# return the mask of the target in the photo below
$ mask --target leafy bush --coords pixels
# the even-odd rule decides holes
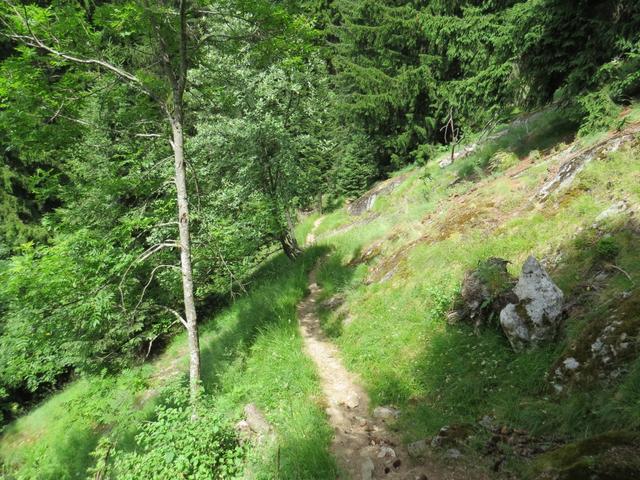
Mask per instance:
[[[489,170],[499,172],[504,171],[516,165],[519,161],[518,157],[512,152],[499,151],[492,157],[489,163]]]
[[[460,163],[457,173],[458,177],[465,179],[469,179],[474,177],[480,174],[481,172],[479,168],[476,163],[470,160]]]
[[[236,478],[242,464],[244,449],[239,443],[232,429],[222,417],[216,413],[211,401],[206,397],[202,399],[197,407],[194,416],[184,387],[171,395],[169,404],[157,407],[155,420],[145,424],[135,438],[135,451],[115,450],[113,458],[114,469],[111,477],[123,480],[154,479],[200,479],[204,480]]]

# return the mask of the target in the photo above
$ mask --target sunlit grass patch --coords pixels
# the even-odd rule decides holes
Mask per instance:
[[[328,450],[331,434],[326,422],[316,376],[311,363],[303,354],[297,328],[296,305],[306,295],[307,273],[323,250],[315,248],[297,262],[291,262],[282,255],[274,257],[257,272],[250,293],[201,326],[202,371],[203,383],[215,406],[228,422],[238,420],[246,403],[255,402],[273,424],[277,434],[277,442],[251,452],[249,469],[260,474],[258,478],[291,478],[299,479],[330,478],[335,473],[335,464]],[[8,478],[36,480],[85,479],[96,459],[91,454],[101,438],[108,438],[121,452],[135,451],[134,437],[143,421],[154,417],[154,406],[164,401],[164,389],[175,381],[184,382],[187,364],[185,356],[185,334],[178,336],[154,364],[132,369],[118,376],[90,377],[76,382],[9,427],[0,441],[0,456]]]
[[[545,153],[561,151],[547,148],[565,139],[564,134],[542,139],[561,119],[552,119],[541,130],[521,133],[504,141],[529,143],[510,150],[530,154],[536,147],[541,155],[515,178],[500,173],[448,187],[454,169],[431,165],[420,169],[386,199],[376,204],[377,219],[359,229],[329,236],[324,243],[333,249],[333,256],[320,271],[319,280],[326,292],[343,294],[347,302],[336,311],[323,311],[323,324],[339,346],[346,364],[360,375],[375,404],[395,404],[404,412],[397,426],[410,440],[429,437],[444,425],[461,422],[475,424],[483,415],[495,415],[497,421],[538,435],[579,438],[612,428],[638,428],[640,406],[631,394],[638,391],[638,359],[629,368],[629,373],[623,380],[594,390],[577,390],[562,399],[554,395],[548,377],[551,367],[589,322],[588,318],[570,318],[557,343],[516,355],[499,328],[485,329],[478,336],[469,327],[448,325],[445,317],[466,271],[492,255],[510,260],[509,270],[516,277],[529,254],[545,260],[552,276],[568,297],[585,288],[590,278],[602,268],[609,268],[608,285],[591,300],[599,305],[622,292],[632,291],[640,280],[640,258],[638,254],[638,228],[629,212],[596,223],[599,214],[623,199],[632,210],[640,205],[640,165],[637,147],[627,147],[587,165],[569,188],[556,192],[542,205],[534,197],[547,176],[552,160]],[[371,278],[370,271],[383,267],[388,269]],[[606,267],[608,261],[624,271]],[[353,262],[364,255],[365,263]]]

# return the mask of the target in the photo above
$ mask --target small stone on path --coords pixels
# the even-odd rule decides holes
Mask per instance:
[[[458,459],[462,457],[462,453],[457,449],[453,448],[448,450],[447,450],[445,454],[445,457],[451,459]]]
[[[375,467],[373,461],[368,457],[363,459],[361,466],[361,480],[372,480]]]
[[[375,408],[373,412],[373,416],[382,420],[397,419],[400,413],[399,410],[395,409],[391,407],[380,406]]]

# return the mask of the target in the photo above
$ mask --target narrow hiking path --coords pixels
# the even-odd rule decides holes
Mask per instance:
[[[300,331],[306,353],[315,363],[324,396],[327,403],[326,412],[334,432],[331,449],[340,469],[339,480],[366,480],[383,479],[406,480],[485,480],[485,476],[476,472],[472,473],[463,465],[443,466],[439,461],[428,461],[429,455],[415,466],[399,436],[387,428],[384,419],[394,419],[392,410],[387,410],[385,418],[376,418],[369,413],[370,400],[356,375],[348,371],[342,363],[338,349],[323,333],[317,313],[317,305],[321,291],[316,279],[319,262],[309,274],[309,295],[298,304],[297,310]],[[324,219],[321,215],[314,223],[305,240],[307,246],[316,243],[316,231]]]
[[[309,246],[310,245],[314,244],[316,241],[316,237],[315,233],[317,229],[325,218],[324,215],[318,218],[314,221],[313,226],[311,230],[308,234],[305,240],[305,245]]]
[[[305,350],[316,366],[327,405],[326,411],[331,425],[335,432],[331,449],[343,474],[338,477],[342,479],[362,480],[377,479],[427,480],[449,480],[479,478],[457,468],[443,470],[441,466],[422,464],[413,466],[406,449],[396,434],[389,430],[382,419],[375,418],[369,414],[369,398],[356,377],[346,369],[340,359],[338,350],[323,334],[316,311],[316,306],[321,290],[316,282],[316,268],[309,275],[309,287],[310,293],[298,306],[299,327],[304,343]]]

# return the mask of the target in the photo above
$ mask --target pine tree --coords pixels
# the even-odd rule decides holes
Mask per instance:
[[[375,151],[375,161],[382,170],[405,163],[412,159],[412,154],[418,145],[429,140],[433,135],[435,124],[431,111],[432,94],[435,90],[432,73],[423,54],[425,50],[423,38],[419,31],[414,3],[409,1],[369,0],[365,1],[339,0],[333,5],[338,14],[329,32],[335,38],[333,63],[336,71],[336,81],[341,98],[339,105],[342,121],[365,133],[373,143]]]

